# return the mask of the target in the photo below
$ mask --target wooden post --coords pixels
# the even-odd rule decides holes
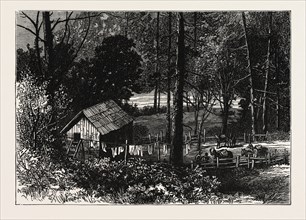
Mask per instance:
[[[206,129],[204,127],[203,132],[203,133],[204,145],[206,141]]]
[[[255,159],[252,159],[252,164],[251,169],[254,169],[255,163]]]
[[[127,164],[127,159],[128,145],[128,140],[126,140],[125,143],[126,143],[125,146],[125,150],[124,159],[124,163]]]
[[[240,160],[240,156],[238,155],[237,154],[236,161],[236,167],[239,167]]]
[[[161,129],[160,135],[161,133],[161,137],[160,138],[162,143],[163,141],[163,131]]]
[[[159,139],[159,134],[157,134],[156,143],[157,141],[158,153],[158,161],[160,161],[160,152]]]
[[[217,159],[216,163],[217,161],[217,168],[219,168],[219,157],[215,158]]]
[[[80,140],[77,145],[77,147],[73,157],[75,158],[79,150],[80,144],[81,144],[81,140]]]
[[[246,137],[246,133],[244,131],[244,142],[247,143]]]
[[[248,155],[248,157],[247,161],[248,165],[247,165],[249,170],[250,166],[250,155]]]
[[[268,156],[268,163],[270,166],[271,162],[271,153],[269,151]]]
[[[149,138],[149,142],[151,145],[151,136],[150,132],[148,136]]]
[[[82,149],[82,158],[85,162],[85,150],[83,141],[81,141]]]
[[[67,155],[69,155],[70,149],[73,143],[73,139],[68,147],[67,151]]]
[[[283,158],[284,160],[284,164],[287,164],[288,163],[287,154],[288,156],[287,151],[285,147],[284,152]]]

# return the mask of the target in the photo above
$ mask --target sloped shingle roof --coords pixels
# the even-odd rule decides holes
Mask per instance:
[[[91,107],[85,109],[81,111],[62,129],[61,134],[67,131],[77,123],[81,117],[85,116],[96,128],[103,136],[108,133],[119,129],[133,121],[133,118],[121,109],[113,100],[110,100],[105,102],[97,104]]]

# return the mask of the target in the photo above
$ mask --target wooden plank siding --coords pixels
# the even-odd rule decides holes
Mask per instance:
[[[83,117],[70,129],[67,132],[68,139],[69,138],[73,138],[75,132],[76,133],[80,133],[81,137],[81,139],[83,139],[95,141],[99,141],[99,131],[95,127],[87,118]]]

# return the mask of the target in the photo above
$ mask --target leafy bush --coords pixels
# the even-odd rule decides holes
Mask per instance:
[[[125,202],[138,204],[151,203],[165,203],[178,202],[182,203],[202,201],[208,201],[212,193],[215,192],[220,184],[215,177],[209,177],[204,170],[200,169],[190,170],[192,169],[182,167],[178,169],[169,164],[161,163],[148,164],[144,161],[139,159],[130,160],[126,165],[121,162],[110,162],[107,158],[100,161],[94,160],[84,164],[75,164],[73,178],[79,187],[86,189],[88,192],[97,191],[97,195],[103,197],[109,196],[113,198],[113,202],[125,203]]]
[[[248,192],[250,189],[248,185],[243,181],[240,179],[248,177],[252,178],[258,175],[259,174],[257,170],[251,170],[243,167],[239,167],[239,168],[227,170],[219,171],[217,175],[218,178],[221,183],[219,188],[220,192],[226,193],[237,192],[237,191]]]
[[[53,162],[50,157],[44,156],[40,156],[34,155],[28,152],[21,157],[17,157],[17,161],[16,172],[18,180],[21,186],[26,187],[20,191],[29,192],[34,191],[41,192],[49,188],[64,189],[71,189],[75,184],[71,181],[71,177],[61,165]]]
[[[275,140],[284,141],[289,141],[290,139],[290,132],[278,131],[273,131],[275,132],[268,133],[267,137],[267,141],[277,141]]]

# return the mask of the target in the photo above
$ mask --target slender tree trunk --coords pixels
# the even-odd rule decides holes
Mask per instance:
[[[128,12],[125,12],[125,16],[126,22],[124,33],[125,37],[128,38],[128,33],[129,25]]]
[[[279,63],[278,56],[278,45],[276,42],[275,55],[275,60],[276,72],[275,70],[276,78],[276,127],[278,131],[280,128],[280,110],[279,101],[280,97],[279,82],[279,65],[278,61]]]
[[[166,133],[166,137],[167,143],[170,143],[171,141],[171,133],[172,128],[171,123],[171,100],[171,47],[172,41],[171,43],[172,38],[171,33],[172,35],[172,14],[173,13],[169,12],[168,23],[168,32],[169,36],[168,43],[168,63],[167,82],[167,112],[166,116],[167,122]]]
[[[160,106],[160,101],[159,103],[160,98],[158,98],[159,90],[160,79],[159,66],[159,29],[160,27],[159,22],[159,18],[160,14],[161,13],[157,12],[157,16],[156,33],[156,59],[155,72],[156,76],[155,80],[156,80],[154,96],[154,108],[155,112],[159,112]]]
[[[175,165],[181,165],[183,162],[183,97],[185,74],[185,54],[184,19],[183,12],[179,12],[178,17],[179,15],[179,25],[177,57],[177,69],[176,88],[174,99],[175,97],[174,116],[174,134],[172,144],[173,142],[173,152],[172,163]]]
[[[260,96],[258,101],[258,105],[255,109],[254,107],[255,115],[255,127],[257,132],[261,131],[260,130],[260,116],[262,108],[260,105],[262,105],[262,96]]]
[[[203,111],[200,123],[198,134],[198,141],[197,145],[199,146],[197,146],[200,154],[201,154],[201,138],[204,124],[205,118],[205,111],[203,108]]]
[[[266,72],[265,76],[265,80],[263,98],[263,104],[262,121],[263,125],[262,129],[265,134],[267,131],[267,111],[266,107],[267,107],[266,101],[268,85],[269,74],[270,64],[270,51],[271,37],[272,19],[272,12],[269,12],[269,16],[268,33],[268,43],[267,50],[266,67],[265,72]]]
[[[198,119],[200,108],[200,100],[196,94],[193,101],[195,104],[194,114],[195,118],[195,129],[194,134],[197,134],[198,132]],[[196,53],[197,50],[197,12],[194,12],[194,29],[193,48]],[[196,72],[196,69],[193,70]],[[197,92],[195,93],[197,94]]]
[[[194,134],[198,134],[198,119],[200,108],[199,109],[200,103],[200,101],[198,97],[194,96],[195,107],[194,112],[195,127]]]
[[[224,105],[223,110],[222,124],[222,128],[221,133],[222,134],[226,135],[227,131],[228,122],[229,110],[229,103],[228,105],[229,100],[227,96],[223,96],[223,103],[224,101],[223,107]]]
[[[153,105],[154,109],[154,112],[157,112],[157,105],[158,91],[158,84],[157,79],[155,79],[155,83],[154,96],[154,107]]]
[[[245,32],[245,40],[247,53],[248,71],[250,75],[249,79],[250,87],[250,95],[251,113],[251,131],[253,139],[254,139],[255,131],[255,127],[254,110],[254,103],[253,86],[253,81],[252,68],[250,56],[250,52],[249,48],[247,31],[246,26],[246,20],[244,12],[242,12],[242,16],[244,32]]]

